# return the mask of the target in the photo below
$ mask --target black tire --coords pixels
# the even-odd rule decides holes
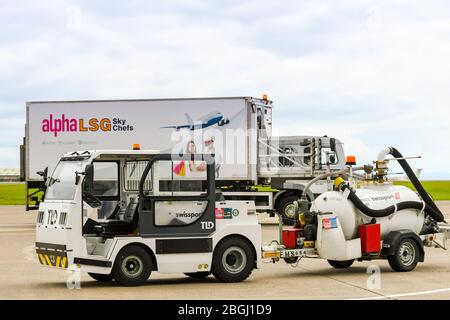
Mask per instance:
[[[293,264],[298,262],[299,261],[299,257],[291,257],[287,258],[284,258],[284,261],[288,264]]]
[[[109,282],[113,280],[114,279],[112,275],[110,274],[102,274],[92,273],[88,273],[89,276],[95,280],[101,282]]]
[[[205,278],[207,277],[212,273],[208,271],[204,271],[202,272],[196,272],[188,273],[184,273],[185,275],[190,277],[193,278]]]
[[[131,245],[122,249],[117,256],[113,267],[112,274],[118,284],[124,286],[136,286],[144,284],[150,276],[152,269],[152,262],[151,258],[144,248],[135,245]]]
[[[342,261],[332,260],[328,260],[328,263],[333,267],[339,269],[344,269],[348,268],[353,264],[354,260],[353,259],[351,260]]]
[[[396,247],[394,255],[388,256],[388,262],[392,269],[398,272],[405,272],[412,271],[416,267],[419,260],[420,252],[417,244],[415,240],[411,238],[405,238],[400,241]]]
[[[281,199],[277,206],[277,212],[282,216],[283,224],[286,225],[293,225],[295,221],[295,212],[291,211],[293,210],[293,203],[299,199],[299,197],[295,195],[291,195]]]
[[[240,282],[249,277],[255,265],[256,257],[251,244],[247,240],[240,237],[233,236],[220,241],[216,247],[213,254],[212,271],[213,275],[220,281],[225,282]]]

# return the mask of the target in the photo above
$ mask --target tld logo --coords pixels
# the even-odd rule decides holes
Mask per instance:
[[[203,221],[199,222],[201,223],[201,228],[205,230],[209,230],[214,228],[214,222],[208,221]]]

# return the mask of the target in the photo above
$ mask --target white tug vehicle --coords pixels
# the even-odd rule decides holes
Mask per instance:
[[[46,178],[45,200],[39,206],[36,235],[36,250],[41,264],[60,268],[77,267],[99,281],[110,281],[114,279],[118,284],[128,286],[143,284],[154,270],[163,273],[175,273],[180,272],[192,277],[206,277],[212,273],[219,281],[236,282],[246,279],[261,262],[261,227],[258,223],[254,201],[224,201],[223,196],[216,191],[214,157],[210,155],[183,155],[163,154],[150,150],[100,150],[68,153],[62,157],[51,176]]]

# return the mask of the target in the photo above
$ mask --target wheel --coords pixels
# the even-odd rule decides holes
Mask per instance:
[[[281,199],[277,207],[277,210],[278,214],[281,214],[284,226],[285,225],[293,225],[295,220],[295,214],[296,214],[295,210],[296,206],[293,203],[299,199],[299,197],[295,195],[291,195]]]
[[[91,278],[100,282],[109,282],[113,280],[113,276],[110,274],[104,274],[92,273],[88,273]]]
[[[353,259],[351,260],[342,261],[332,260],[328,260],[328,263],[333,267],[339,269],[343,269],[348,268],[353,264],[354,260]]]
[[[418,262],[419,258],[419,251],[417,243],[413,239],[409,238],[406,238],[401,240],[397,247],[396,247],[394,255],[388,256],[388,261],[392,269],[399,272],[403,272],[412,271],[416,266]]]
[[[184,273],[185,275],[193,278],[205,278],[207,277],[212,273],[208,271],[204,271],[202,272],[196,272],[188,273]]]
[[[132,246],[128,246],[122,249],[117,256],[113,267],[112,274],[117,283],[124,286],[137,286],[145,283],[151,274],[152,266],[152,262],[148,253],[141,247],[133,245]]]
[[[212,273],[217,279],[223,282],[239,282],[245,280],[251,273],[254,267],[256,258],[251,245],[247,240],[239,237],[230,237],[221,241],[216,247],[213,254]]]
[[[288,264],[292,264],[297,263],[297,262],[299,259],[299,257],[287,257],[289,258],[284,258],[284,261]]]

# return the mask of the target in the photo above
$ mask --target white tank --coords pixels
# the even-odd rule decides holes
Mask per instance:
[[[332,212],[337,215],[341,224],[346,240],[354,239],[358,237],[358,228],[360,224],[369,223],[373,218],[361,213],[349,200],[345,198],[342,192],[332,191],[321,194],[312,204],[311,211],[324,212]],[[421,201],[417,194],[407,187],[382,184],[377,185],[370,185],[364,186],[356,190],[356,194],[367,207],[374,209],[383,209],[394,204],[405,201]],[[421,210],[411,209],[407,209],[398,211],[388,217],[376,218],[376,222],[380,224],[381,234],[381,239],[392,231],[403,229],[408,229],[413,231],[418,234],[421,230],[424,223],[424,214]]]

